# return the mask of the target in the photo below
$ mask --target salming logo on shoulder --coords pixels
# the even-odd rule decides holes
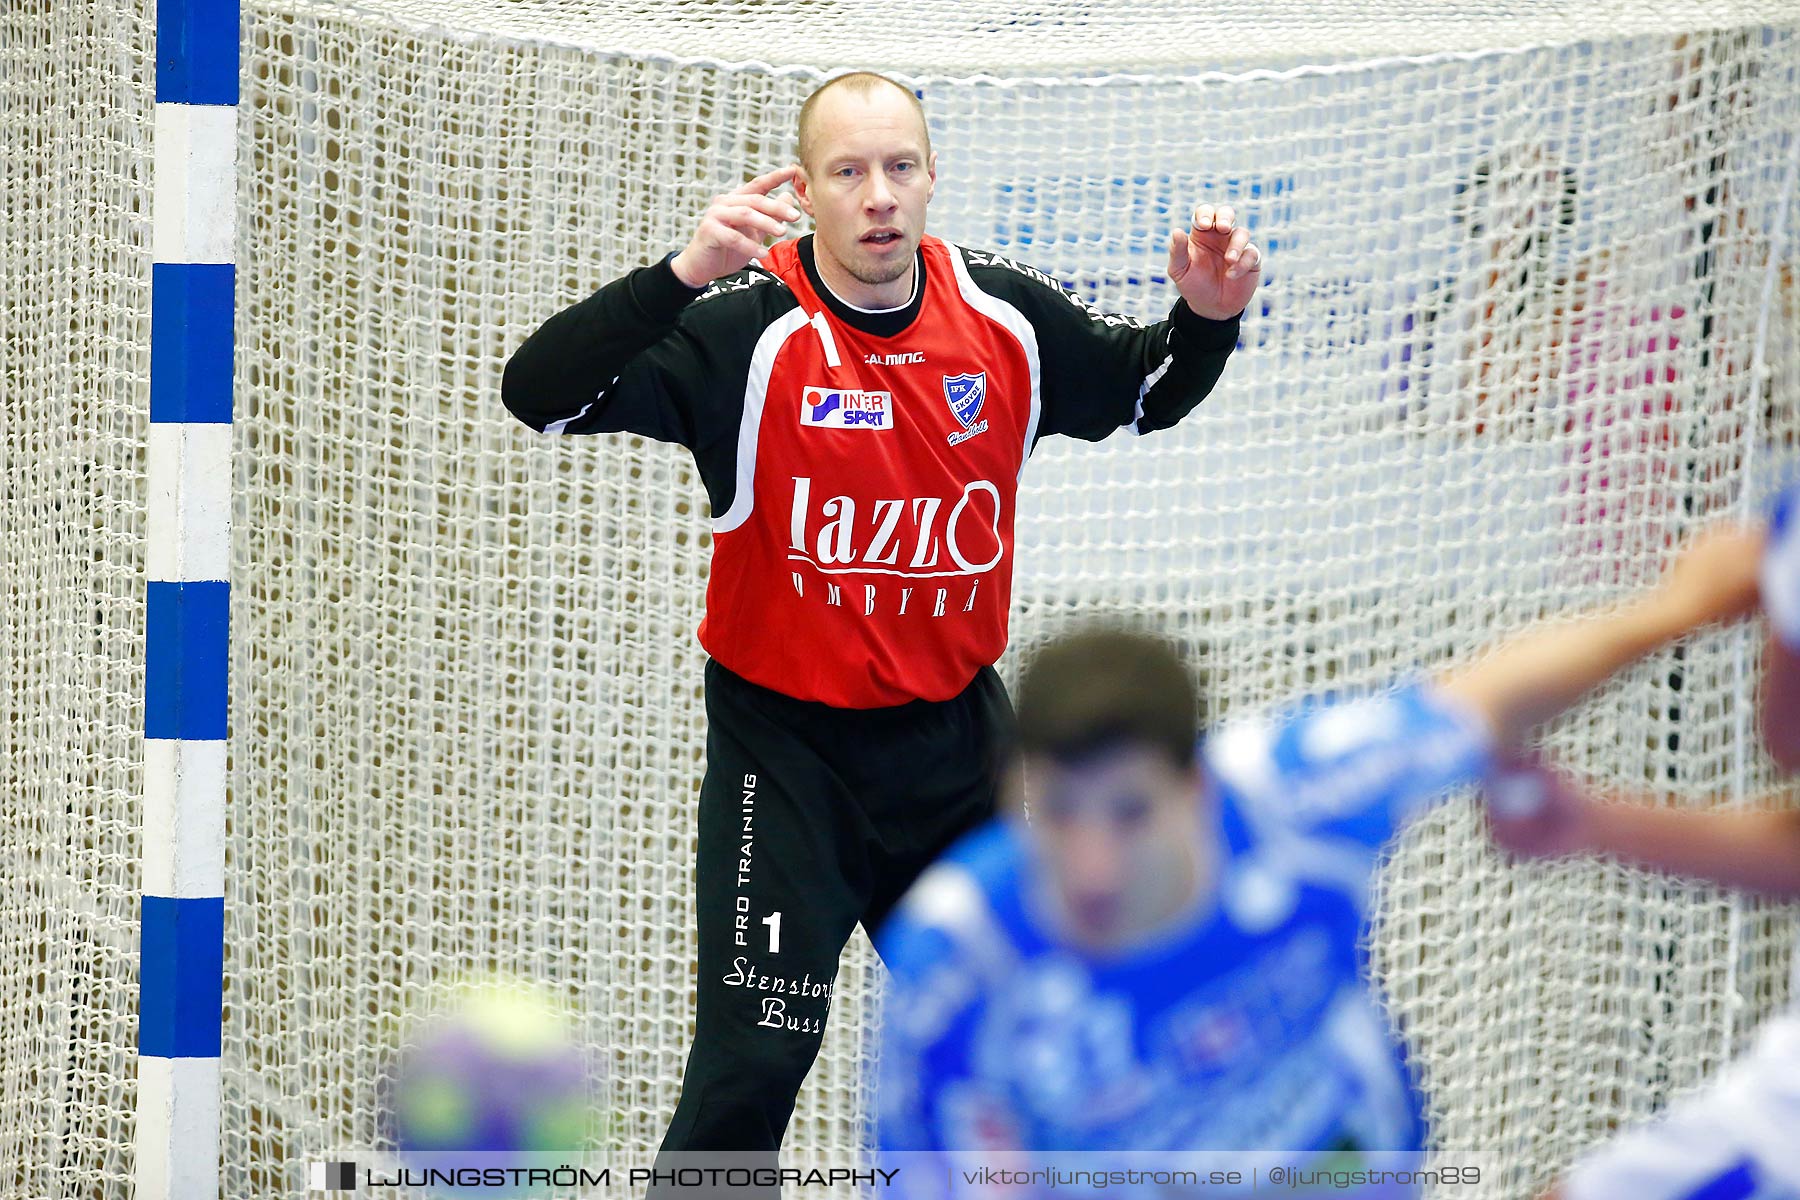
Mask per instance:
[[[891,393],[832,388],[806,387],[803,395],[800,416],[801,426],[821,428],[879,430],[892,428],[894,408]]]
[[[692,302],[696,303],[703,302],[724,294],[750,290],[761,283],[780,282],[771,273],[754,268],[750,268],[739,273],[716,280]]]
[[[1062,286],[1057,280],[1038,270],[1000,255],[995,252],[964,248],[963,252],[966,263],[971,267],[993,266],[1008,269],[1056,289],[1063,290]]]
[[[1052,277],[1038,270],[989,251],[963,249],[965,261],[971,268],[988,266],[1008,269],[1058,291],[1072,304],[1083,311],[1090,319],[1110,327],[1144,328],[1144,323],[1134,318],[1121,314],[1103,312],[1095,308],[1081,296]]]
[[[1109,327],[1144,328],[1144,323],[1132,317],[1123,314],[1104,312],[1094,307],[1084,298],[1074,291],[1065,289],[1063,294],[1073,305],[1084,312],[1088,318],[1098,323]]]

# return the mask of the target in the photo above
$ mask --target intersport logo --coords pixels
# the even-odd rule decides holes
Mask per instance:
[[[891,393],[817,387],[804,388],[800,423],[806,427],[844,429],[889,429],[893,427],[893,406]]]

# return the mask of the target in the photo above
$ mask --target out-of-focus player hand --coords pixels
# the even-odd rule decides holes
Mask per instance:
[[[769,193],[798,176],[799,165],[787,165],[759,176],[733,192],[715,197],[706,209],[691,242],[672,260],[671,267],[679,280],[693,289],[739,271],[761,256],[769,244],[785,235],[789,224],[800,219],[801,213],[794,205]]]
[[[1194,210],[1191,226],[1185,233],[1177,231],[1170,238],[1169,274],[1186,305],[1197,315],[1216,320],[1227,319],[1243,311],[1260,282],[1261,252],[1250,239],[1249,230],[1236,224],[1236,215],[1232,207],[1201,204]]]
[[[1756,611],[1765,532],[1763,528],[1733,526],[1717,526],[1698,535],[1680,554],[1666,574],[1658,590],[1658,598],[1669,606],[1684,629],[1740,619]]]
[[[1767,749],[1778,764],[1789,771],[1800,772],[1800,484],[1793,484],[1780,496],[1770,516],[1761,575],[1761,600],[1770,624],[1770,635],[1764,661],[1759,707],[1759,720]]]
[[[1497,845],[1523,857],[1553,858],[1591,850],[1591,803],[1572,782],[1532,755],[1522,753],[1498,762],[1483,783],[1482,794],[1489,815],[1492,838]]]

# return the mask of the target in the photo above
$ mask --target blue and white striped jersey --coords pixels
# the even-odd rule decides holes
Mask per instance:
[[[893,977],[885,1015],[878,1131],[885,1151],[1281,1150],[1305,1157],[1332,1150],[1413,1150],[1423,1145],[1423,1119],[1416,1091],[1382,1006],[1366,984],[1363,951],[1367,885],[1383,846],[1408,816],[1453,787],[1477,779],[1491,759],[1488,730],[1426,685],[1414,684],[1380,696],[1337,704],[1311,703],[1276,718],[1232,722],[1213,734],[1203,749],[1218,843],[1217,883],[1194,912],[1130,951],[1100,957],[1062,944],[1041,914],[1027,831],[1006,820],[971,835],[924,875],[882,932],[880,948]]]

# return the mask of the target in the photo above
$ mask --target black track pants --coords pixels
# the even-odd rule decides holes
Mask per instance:
[[[754,685],[709,660],[706,669],[707,767],[699,802],[697,887],[698,961],[696,1028],[679,1103],[661,1150],[767,1152],[772,1163],[800,1087],[819,1049],[842,948],[859,920],[871,934],[923,869],[959,837],[993,816],[998,774],[1010,746],[1012,710],[995,670],[985,667],[961,694],[944,702],[916,701],[888,709],[852,710],[797,700]]]

